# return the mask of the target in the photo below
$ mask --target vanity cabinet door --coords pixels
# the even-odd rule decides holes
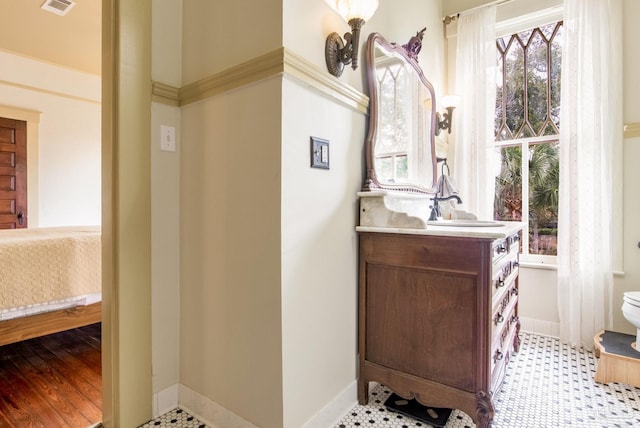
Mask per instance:
[[[367,361],[405,373],[473,392],[476,386],[475,369],[477,362],[477,344],[475,324],[472,314],[476,311],[477,289],[474,277],[465,273],[442,272],[427,268],[410,268],[381,264],[368,264],[367,269],[366,313],[367,311],[365,334],[367,344],[365,357]]]

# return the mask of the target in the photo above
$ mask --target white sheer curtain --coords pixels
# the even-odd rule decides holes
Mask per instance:
[[[461,15],[458,20],[457,50],[456,57],[456,93],[461,96],[460,104],[453,114],[455,144],[453,150],[454,165],[452,171],[458,187],[458,193],[463,201],[462,208],[481,219],[492,220],[495,188],[495,170],[494,127],[496,88],[496,41],[495,26],[496,6],[492,5]]]
[[[611,306],[621,307],[610,301],[613,281],[612,268],[612,182],[614,145],[622,143],[622,123],[621,0],[565,0],[564,31],[561,86],[559,221],[558,244],[558,301],[561,340],[574,346],[593,347],[594,334],[612,324]]]

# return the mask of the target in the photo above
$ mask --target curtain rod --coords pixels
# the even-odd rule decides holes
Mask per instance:
[[[482,8],[487,7],[494,5],[499,6],[506,3],[509,3],[514,0],[495,0],[488,3],[467,9],[456,14],[443,17],[443,22],[446,26],[457,19],[460,15],[468,13]]]

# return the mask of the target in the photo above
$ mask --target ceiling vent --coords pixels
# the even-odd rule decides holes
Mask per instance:
[[[74,1],[68,0],[46,0],[41,7],[43,9],[56,14],[62,16],[66,15],[69,10],[76,4]]]

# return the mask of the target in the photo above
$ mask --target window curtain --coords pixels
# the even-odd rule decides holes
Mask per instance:
[[[470,12],[461,14],[458,20],[458,27],[456,61],[456,93],[461,96],[461,103],[454,111],[453,116],[454,138],[453,156],[454,164],[452,170],[458,188],[458,192],[463,202],[462,209],[476,215],[479,219],[492,220],[495,189],[495,169],[494,126],[496,91],[496,39],[495,28],[496,6],[492,5]]]
[[[612,229],[613,163],[614,145],[622,144],[622,63],[621,59],[622,29],[621,0],[565,0],[564,31],[561,86],[559,218],[558,245],[558,305],[560,321],[560,340],[571,345],[592,349],[595,334],[612,324],[612,308],[620,308],[622,302],[611,302],[611,291],[613,284],[612,261]]]

